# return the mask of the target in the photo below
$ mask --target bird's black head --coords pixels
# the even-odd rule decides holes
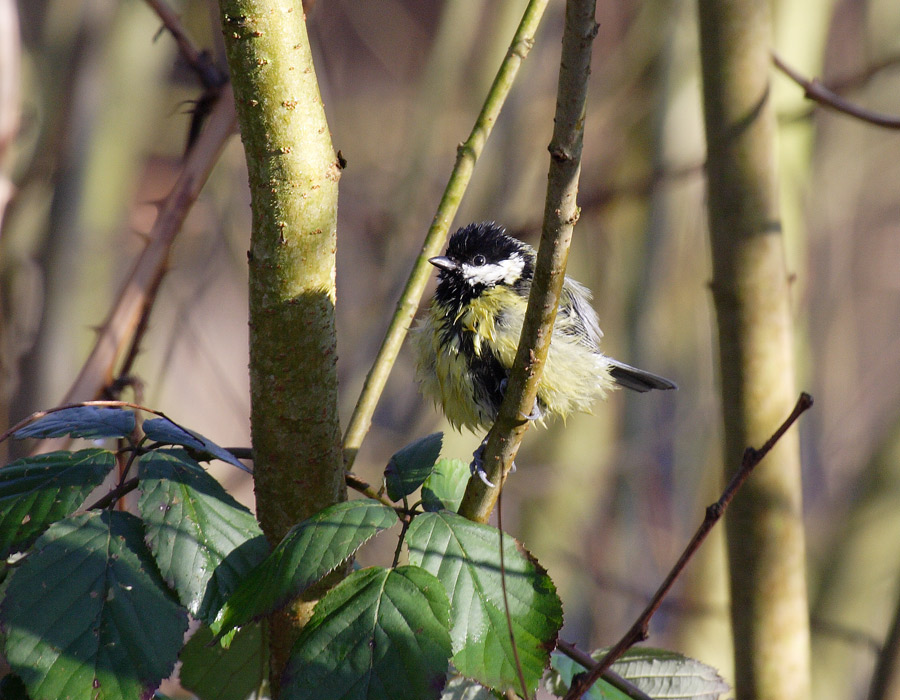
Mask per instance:
[[[453,306],[462,305],[481,294],[484,290],[501,284],[519,288],[528,285],[532,279],[535,253],[531,247],[506,234],[503,228],[491,222],[470,224],[457,230],[449,239],[446,255],[430,259],[431,263],[439,268],[439,282],[435,295],[441,304]]]

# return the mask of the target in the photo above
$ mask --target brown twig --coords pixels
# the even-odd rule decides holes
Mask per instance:
[[[639,688],[609,668],[601,674],[603,680],[624,693],[634,700],[654,700]],[[593,667],[596,661],[591,655],[577,648],[575,644],[562,640],[558,640],[557,650],[588,670]]]
[[[165,272],[169,251],[186,216],[206,181],[225,143],[235,129],[236,121],[233,94],[226,85],[221,91],[212,113],[198,141],[185,160],[184,167],[171,191],[162,204],[149,236],[150,242],[138,258],[107,318],[100,328],[93,348],[74,383],[61,403],[70,404],[93,399],[111,382],[115,363],[134,336],[135,329],[152,297],[151,293]],[[61,448],[65,443],[60,438],[41,442],[39,449],[45,451]]]
[[[828,81],[828,88],[832,91],[838,94],[858,88],[866,84],[879,73],[890,68],[896,68],[900,63],[900,53],[895,53],[886,56],[880,60],[867,66],[859,72],[853,74],[840,77]]]
[[[812,397],[804,392],[800,396],[792,412],[760,449],[749,447],[745,451],[741,466],[726,487],[718,501],[707,507],[704,519],[680,557],[654,595],[650,602],[625,635],[587,672],[576,676],[564,700],[575,700],[583,695],[622,654],[635,644],[645,640],[649,635],[649,622],[683,570],[704,541],[713,527],[721,518],[737,492],[755,468],[784,434],[813,403]]]
[[[133,491],[138,487],[139,481],[139,477],[135,477],[124,482],[118,486],[112,489],[101,497],[91,505],[83,509],[88,511],[98,509],[103,509],[108,507],[129,493]]]
[[[889,129],[900,129],[900,117],[875,112],[861,107],[843,98],[827,87],[818,79],[810,80],[788,65],[784,61],[778,54],[773,53],[773,62],[778,69],[793,81],[804,89],[805,96],[818,104],[855,118],[866,123]]]
[[[202,84],[208,88],[221,86],[226,82],[227,78],[210,60],[207,53],[198,49],[189,38],[182,24],[179,16],[162,0],[145,0],[147,4],[158,15],[164,26],[174,38],[180,53],[185,60],[197,74]]]

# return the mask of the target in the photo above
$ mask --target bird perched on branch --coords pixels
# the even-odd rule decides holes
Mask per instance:
[[[414,332],[418,381],[424,394],[439,404],[450,423],[456,428],[487,429],[496,419],[519,343],[537,255],[532,247],[505,233],[503,228],[493,223],[476,223],[460,228],[450,238],[446,254],[429,260],[438,270],[438,284],[426,315]],[[640,392],[678,388],[672,381],[605,356],[599,347],[602,336],[596,313],[590,305],[591,293],[584,285],[565,277],[549,351],[538,388],[536,405],[530,418],[565,417],[574,412],[589,412],[592,404],[618,385]],[[489,484],[476,459],[472,468]]]

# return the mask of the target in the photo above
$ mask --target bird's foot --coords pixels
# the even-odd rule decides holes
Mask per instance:
[[[496,485],[490,481],[484,468],[484,461],[483,457],[485,448],[487,443],[487,436],[473,454],[473,459],[470,465],[470,469],[472,476],[477,475],[483,483],[492,488],[496,488]],[[517,469],[514,460],[510,466],[509,473],[514,473]]]
[[[522,420],[527,421],[536,421],[540,420],[544,417],[544,413],[540,406],[540,403],[537,399],[530,413],[526,415],[521,413],[519,415]],[[508,377],[501,380],[500,386],[501,394],[505,395],[505,391],[508,383]],[[514,471],[514,464],[511,470]]]
[[[542,420],[544,417],[544,413],[540,406],[539,402],[536,399],[534,406],[529,414],[525,415],[520,414],[523,420],[530,421],[532,422]]]
[[[475,451],[473,454],[473,459],[470,465],[470,471],[473,476],[477,475],[483,483],[492,488],[496,488],[496,485],[490,481],[484,468],[484,458],[483,460],[484,451],[487,441],[487,436]]]

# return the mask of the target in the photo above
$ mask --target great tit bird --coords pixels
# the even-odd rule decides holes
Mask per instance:
[[[437,286],[425,318],[413,332],[417,359],[417,379],[424,394],[435,401],[455,428],[486,429],[495,421],[517,350],[533,276],[536,254],[532,247],[507,234],[503,228],[491,222],[470,224],[457,230],[449,240],[446,255],[431,258],[429,262],[439,269]],[[590,304],[591,292],[584,286],[566,276],[547,359],[538,388],[536,405],[532,417],[567,416],[574,412],[589,412],[592,403],[617,385],[640,392],[678,388],[672,381],[605,356],[600,349],[601,332],[596,314]]]

